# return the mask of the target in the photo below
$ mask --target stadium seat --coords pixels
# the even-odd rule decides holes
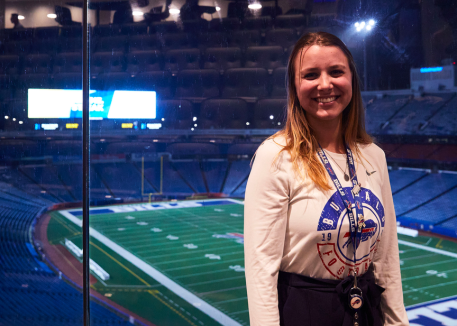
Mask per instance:
[[[245,68],[263,68],[267,69],[271,73],[276,68],[284,66],[282,59],[283,59],[283,49],[279,46],[260,46],[258,47],[248,47],[246,53]]]
[[[187,33],[201,33],[208,30],[209,26],[209,22],[205,20],[186,20],[182,21],[183,31]]]
[[[257,30],[264,31],[272,27],[272,18],[267,16],[261,16],[259,17],[248,17],[243,20],[243,27],[244,29],[253,30]]]
[[[131,84],[132,89],[137,90],[145,90],[156,91],[158,99],[167,99],[172,97],[171,80],[171,73],[162,71],[152,71],[150,72],[142,72],[138,74],[132,79]]]
[[[39,40],[34,40],[31,44],[30,53],[37,54],[47,54],[51,56],[54,56],[57,51],[58,45],[58,40],[56,39],[41,39],[43,40],[37,39]]]
[[[93,27],[93,36],[96,37],[107,37],[116,36],[120,34],[121,25],[116,25],[110,24],[108,25],[97,25]]]
[[[61,53],[57,54],[54,60],[53,71],[55,73],[73,72],[82,74],[82,55],[77,53]]]
[[[244,51],[247,47],[252,46],[259,46],[261,43],[261,36],[260,31],[256,30],[241,30],[239,31],[235,31],[227,34],[228,38],[228,46],[233,47],[240,47]]]
[[[12,75],[10,74],[6,75],[0,74],[0,100],[3,104],[6,101],[11,99],[13,95],[13,91],[16,84],[17,75]]]
[[[209,31],[201,32],[203,33],[198,33],[197,40],[198,38],[198,47],[203,51],[204,51],[208,48],[223,48],[228,46],[228,39],[226,34],[221,32],[215,31],[214,32],[211,28]]]
[[[163,100],[157,102],[157,115],[158,119],[162,124],[164,128],[175,129],[185,129],[189,130],[193,124],[193,107],[190,101],[184,100]],[[162,118],[164,119],[162,122]]]
[[[154,153],[158,151],[158,147],[157,144],[150,142],[133,141],[129,142],[123,141],[119,141],[115,142],[112,142],[108,144],[103,154],[119,154],[130,153],[128,154],[135,153]]]
[[[241,99],[209,99],[202,102],[200,113],[198,120],[198,127],[205,129],[218,129],[222,128],[231,129],[244,129],[248,126],[248,107],[246,102]]]
[[[293,29],[273,29],[275,30],[270,30],[266,32],[266,45],[273,46],[278,46],[278,45],[283,47],[283,49],[287,49],[291,46],[294,45],[298,38],[296,33],[295,33]]]
[[[149,33],[152,34],[154,33],[161,34],[175,33],[180,31],[179,27],[175,21],[163,21],[161,22],[157,22],[150,25]]]
[[[279,67],[281,68],[277,68],[273,71],[272,78],[272,88],[271,97],[280,98],[284,98],[287,96],[286,83],[286,78],[287,68],[285,67]]]
[[[177,33],[173,34],[164,34],[163,36],[159,37],[163,51],[165,51],[177,49],[186,49],[194,47],[195,43],[193,40],[192,36],[190,34],[182,33]]]
[[[228,69],[233,68],[241,68],[241,49],[235,47],[233,48],[210,48],[206,49],[204,57],[204,69],[215,69],[222,72]]]
[[[19,73],[20,63],[20,57],[17,55],[0,55],[0,75],[13,74],[17,74]]]
[[[52,39],[56,40],[59,35],[60,29],[60,27],[56,27],[52,26],[54,27],[36,27],[35,30],[34,34],[34,38],[39,39]]]
[[[94,75],[102,73],[115,72],[119,72],[123,71],[124,60],[124,56],[122,52],[116,52],[105,52],[95,53],[91,56],[90,69],[91,74]]]
[[[161,45],[159,40],[157,36],[155,35],[135,35],[137,36],[132,36],[128,37],[127,42],[127,47],[129,52],[137,51],[156,50],[160,49]]]
[[[134,75],[140,72],[151,71],[158,71],[162,70],[163,64],[163,57],[161,52],[157,50],[148,50],[144,51],[134,51],[129,53],[126,58],[127,63],[126,70],[130,75]]]
[[[216,70],[208,69],[202,70],[184,70],[179,72],[177,79],[177,87],[175,97],[178,98],[185,98],[197,100],[219,96],[219,74]]]
[[[54,86],[59,89],[82,89],[82,69],[81,67],[81,72],[74,72],[58,73],[54,74],[53,79]]]
[[[57,48],[57,52],[62,53],[78,53],[81,57],[82,55],[82,38],[80,37],[70,37],[68,38],[61,38],[58,43]]]
[[[262,99],[257,102],[254,109],[254,127],[258,129],[278,129],[282,128],[286,117],[287,99]]]
[[[278,15],[275,20],[275,26],[280,29],[288,28],[288,29],[292,28],[293,29],[303,29],[306,24],[306,18],[304,15],[300,14],[295,14],[297,15]]]
[[[115,36],[111,37],[102,37],[94,38],[93,45],[94,43],[94,52],[125,52],[126,48],[126,37],[124,36]]]
[[[224,84],[222,92],[222,97],[226,98],[239,97],[259,98],[266,97],[268,94],[267,86],[268,76],[266,69],[260,68],[234,68],[226,71],[224,77]]]
[[[144,23],[140,22],[142,23],[125,24],[121,25],[121,29],[120,31],[121,35],[126,35],[130,36],[143,35],[147,34],[148,29],[148,25]]]
[[[23,74],[18,76],[18,89],[16,89],[16,97],[27,98],[27,92],[29,88],[41,88],[48,89],[52,88],[51,74],[47,73],[35,73],[31,74]]]
[[[1,39],[5,41],[21,41],[28,40],[32,39],[34,34],[35,28],[22,28],[20,29],[2,29],[0,33],[1,33]]]
[[[62,26],[60,29],[60,36],[61,40],[59,42],[63,41],[62,40],[62,39],[71,38],[82,38],[83,32],[82,26],[72,25],[74,26]]]
[[[197,49],[188,49],[182,48],[184,49],[171,50],[166,52],[164,56],[164,69],[175,73],[181,70],[192,69],[200,69],[200,51]]]
[[[129,73],[125,72],[113,72],[109,73],[106,73],[99,76],[91,81],[91,88],[99,90],[128,90],[132,88],[130,81],[131,78]]]
[[[23,41],[13,41],[5,42],[3,45],[3,53],[1,54],[8,55],[15,55],[24,56],[28,54],[29,54],[31,47],[31,43],[28,39]]]
[[[220,151],[217,145],[206,143],[174,143],[167,146],[166,151],[170,153],[174,156],[187,156],[189,155],[196,156],[219,155]]]
[[[227,17],[229,18],[216,19],[212,19],[209,24],[209,29],[213,31],[228,32],[241,29],[241,23],[239,19],[240,18],[231,18]]]
[[[234,144],[229,147],[227,151],[228,156],[229,155],[247,155],[251,156],[254,155],[260,144],[256,143],[247,143],[243,144]]]
[[[45,54],[30,54],[25,58],[23,68],[23,73],[28,75],[29,74],[49,74],[51,71],[51,58],[49,55]]]

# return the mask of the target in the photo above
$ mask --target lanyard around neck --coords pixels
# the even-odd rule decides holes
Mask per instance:
[[[318,154],[337,190],[347,210],[350,224],[350,231],[354,254],[354,263],[356,263],[356,251],[361,239],[364,225],[365,227],[364,221],[363,210],[359,195],[360,189],[360,185],[357,179],[352,152],[346,143],[347,163],[349,167],[350,179],[353,183],[352,192],[352,198],[355,202],[355,206],[349,196],[347,196],[346,192],[342,186],[330,164],[324,151],[320,145],[319,146]],[[357,217],[354,216],[352,209],[353,205],[355,208]]]

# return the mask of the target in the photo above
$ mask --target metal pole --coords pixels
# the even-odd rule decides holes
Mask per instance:
[[[89,144],[90,139],[89,120],[89,91],[90,87],[89,66],[90,59],[89,54],[90,29],[88,21],[88,4],[89,0],[84,0],[83,7],[83,16],[82,20],[83,32],[83,42],[82,46],[83,52],[82,92],[83,116],[82,120],[83,132],[83,217],[82,225],[83,237],[83,310],[84,326],[90,326],[90,281],[89,258],[89,223],[90,183],[90,159]]]
[[[367,91],[367,62],[366,45],[366,41],[364,36],[363,41],[364,50],[363,48],[364,67],[364,91]]]

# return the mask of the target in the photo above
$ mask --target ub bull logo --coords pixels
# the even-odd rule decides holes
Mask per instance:
[[[342,279],[355,270],[359,273],[363,273],[368,267],[376,250],[376,244],[380,241],[385,220],[383,205],[373,192],[366,188],[362,188],[359,194],[365,220],[365,224],[360,241],[357,245],[357,258],[354,262],[354,256],[352,242],[350,234],[348,214],[346,208],[351,203],[343,203],[339,195],[336,191],[326,204],[321,213],[317,230],[317,249],[321,262],[330,273],[337,278]],[[345,188],[346,193],[349,194],[351,189]]]
[[[377,228],[377,224],[374,220],[369,220],[365,222],[365,226],[363,230],[362,229],[362,233],[360,241],[361,243],[365,242],[370,239],[376,234]],[[344,249],[346,247],[352,244],[352,237],[350,236],[350,232],[346,232],[344,235],[344,239],[347,239],[342,248]],[[359,245],[361,244],[357,244],[357,248]]]

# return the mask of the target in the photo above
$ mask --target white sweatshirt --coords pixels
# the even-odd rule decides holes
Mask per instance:
[[[258,149],[246,188],[244,237],[245,253],[245,264],[248,300],[251,326],[279,326],[279,318],[277,284],[279,270],[315,278],[330,279],[343,279],[356,267],[362,275],[373,261],[376,284],[386,289],[382,295],[381,306],[385,316],[385,325],[409,325],[405,309],[404,309],[395,214],[385,155],[379,147],[373,144],[359,146],[364,159],[362,164],[355,156],[357,177],[362,186],[360,193],[366,225],[357,253],[357,261],[354,267],[352,246],[349,242],[349,220],[340,197],[329,177],[332,190],[325,192],[319,190],[310,179],[301,180],[295,176],[288,151],[278,154],[285,142],[284,137],[266,140]],[[328,158],[343,187],[352,187],[350,182],[344,180],[344,174],[331,158]],[[346,154],[328,153],[342,169],[346,168]],[[376,171],[368,177],[366,168],[369,172]]]

